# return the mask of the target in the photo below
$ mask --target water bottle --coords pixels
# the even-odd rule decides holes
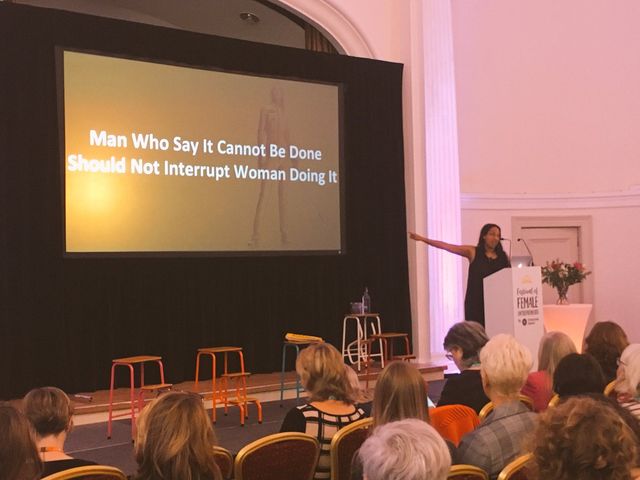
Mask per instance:
[[[363,313],[370,313],[371,311],[371,299],[367,287],[365,287],[365,290],[362,297],[362,305]]]

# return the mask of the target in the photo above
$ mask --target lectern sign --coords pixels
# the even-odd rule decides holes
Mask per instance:
[[[539,341],[544,333],[544,322],[542,306],[542,295],[541,272],[540,267],[522,267],[501,270],[484,279],[485,321],[487,334],[491,337],[500,333],[511,334],[531,351],[533,359],[535,359]]]

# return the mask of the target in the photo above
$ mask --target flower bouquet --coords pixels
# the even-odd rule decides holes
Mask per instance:
[[[586,270],[585,266],[581,262],[565,263],[558,259],[547,263],[542,269],[542,283],[548,284],[557,290],[559,297],[556,304],[568,304],[567,295],[568,289],[570,285],[581,283],[591,272]]]

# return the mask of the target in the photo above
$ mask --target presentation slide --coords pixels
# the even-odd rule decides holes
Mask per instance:
[[[262,252],[280,251],[341,252],[340,85],[278,79],[120,58],[61,50],[64,120],[65,249],[67,253],[190,252]]]

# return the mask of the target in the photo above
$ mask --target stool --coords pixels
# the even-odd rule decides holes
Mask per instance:
[[[131,415],[132,425],[132,438],[135,438],[136,426],[136,408],[135,393],[134,364],[140,364],[140,391],[138,397],[138,410],[142,410],[144,400],[143,396],[145,391],[158,391],[170,389],[172,385],[165,383],[162,359],[160,356],[151,356],[143,355],[141,356],[136,356],[120,358],[112,360],[109,400],[108,425],[107,438],[110,439],[112,431],[112,419],[118,417],[126,415]],[[113,415],[113,397],[115,382],[115,369],[120,366],[129,368],[130,376],[130,413]],[[145,362],[157,362],[160,374],[160,384],[152,385],[144,385],[144,366]]]
[[[370,329],[372,335],[382,333],[380,317],[378,313],[367,313],[359,314],[355,313],[353,314],[346,314],[343,319],[342,354],[345,359],[348,359],[351,364],[357,364],[357,370],[360,371],[361,367],[361,362],[365,361],[365,355],[372,357],[379,357],[380,359],[382,368],[384,368],[384,357],[382,347],[382,341],[379,340],[380,353],[372,354],[370,347],[367,351],[365,343],[369,336],[368,333]],[[349,323],[353,323],[355,319],[356,333],[356,339],[348,344],[346,342],[347,331]],[[354,352],[356,357],[355,362],[353,358]],[[367,357],[366,361],[371,361]]]
[[[291,347],[295,348],[296,353],[295,357],[297,361],[301,346],[307,346],[313,343],[319,343],[321,342],[309,341],[298,342],[294,341],[289,341],[285,340],[283,344],[282,355],[282,366],[280,378],[280,407],[283,407],[284,384],[285,368],[287,347]],[[299,395],[301,387],[299,377],[296,372],[296,400],[299,401]]]
[[[385,332],[385,333],[374,334],[370,338],[374,340],[380,340],[383,345],[384,358],[388,361],[391,360],[396,360],[409,361],[416,358],[411,352],[409,341],[407,333]],[[404,339],[405,347],[405,354],[394,356],[393,349],[394,339]]]
[[[221,353],[223,354],[223,363],[224,367],[223,372],[223,376],[229,373],[228,370],[228,353],[238,353],[240,364],[240,373],[243,374],[245,373],[243,352],[241,347],[234,347],[225,346],[221,347],[211,347],[199,348],[197,352],[195,379],[195,385],[197,388],[199,381],[199,376],[200,360],[202,355],[211,355],[212,365],[212,422],[216,424],[216,406],[217,398],[224,399],[226,403],[227,391],[222,389],[219,394],[216,391],[216,354]],[[226,381],[222,383],[226,390]],[[246,382],[246,377],[242,377],[245,379]]]
[[[252,403],[256,405],[258,413],[258,423],[262,424],[262,407],[258,399],[254,397],[248,397],[246,391],[246,378],[252,374],[249,372],[238,372],[236,373],[228,373],[221,375],[221,378],[224,386],[223,388],[225,393],[224,398],[224,406],[225,416],[227,413],[227,408],[228,404],[238,405],[240,412],[240,418],[241,426],[244,426],[245,422],[245,418],[248,418],[248,403]],[[228,399],[228,380],[235,384],[235,388],[236,394],[235,399]]]

